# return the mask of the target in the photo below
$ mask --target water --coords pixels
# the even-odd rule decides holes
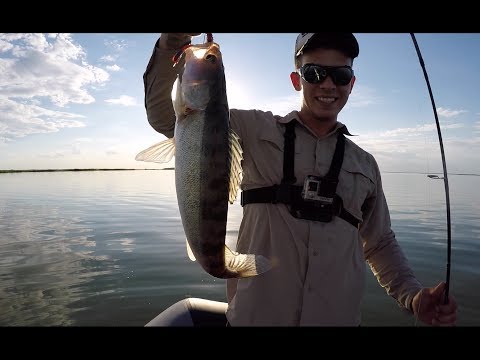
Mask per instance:
[[[191,262],[186,255],[185,239],[176,202],[173,170],[156,171],[58,172],[0,174],[0,326],[142,326],[176,301],[191,296],[226,302],[224,280],[213,278],[202,270],[196,262]],[[443,181],[428,179],[425,175],[384,173],[383,177],[385,193],[390,206],[393,228],[419,280],[430,287],[445,279],[446,263],[446,213]],[[452,252],[451,291],[459,304],[458,325],[480,326],[480,288],[478,259],[480,254],[480,226],[477,220],[480,212],[479,177],[449,175],[452,227]],[[369,272],[363,311],[363,326],[422,326],[399,309],[394,300],[387,296]],[[233,247],[241,219],[242,209],[238,202],[230,206],[227,243]]]

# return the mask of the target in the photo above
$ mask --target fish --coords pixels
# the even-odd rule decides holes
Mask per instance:
[[[174,137],[155,144],[137,154],[135,159],[139,161],[151,161],[163,164],[175,157],[175,185],[178,205],[186,240],[187,254],[192,261],[196,260],[207,273],[217,278],[245,278],[259,275],[271,269],[272,265],[269,259],[261,255],[239,253],[230,249],[225,243],[228,211],[229,204],[234,204],[242,179],[242,168],[243,152],[239,137],[230,126],[230,115],[227,96],[224,66],[219,44],[212,40],[186,47],[181,55],[185,57],[184,67],[176,81],[177,86],[173,105],[176,117]]]

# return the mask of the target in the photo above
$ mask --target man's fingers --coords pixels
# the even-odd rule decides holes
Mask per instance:
[[[441,282],[435,287],[431,293],[433,296],[438,297],[443,295],[445,290],[445,285],[447,285],[443,282]]]
[[[445,315],[435,316],[433,320],[432,318],[432,325],[437,326],[456,326],[456,316],[455,314],[451,314],[449,315]]]
[[[446,305],[440,305],[435,307],[435,314],[434,318],[432,322],[433,325],[448,326],[455,326],[457,318],[456,308],[454,303],[450,303]]]

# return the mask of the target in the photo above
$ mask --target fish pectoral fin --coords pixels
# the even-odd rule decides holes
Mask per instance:
[[[158,143],[157,143],[142,151],[136,155],[135,160],[140,161],[163,163],[170,161],[175,154],[175,138],[171,138]]]
[[[251,254],[243,254],[235,252],[230,249],[225,245],[225,260],[226,268],[230,271],[235,272],[239,274],[239,278],[255,276],[266,272],[272,268],[272,263],[266,258],[264,256]]]
[[[243,173],[241,163],[243,159],[243,151],[240,143],[240,139],[238,135],[230,128],[229,140],[230,144],[230,156],[231,162],[230,166],[229,189],[229,201],[231,205],[235,202],[237,195],[239,189],[242,181]]]
[[[196,261],[196,259],[191,248],[189,244],[188,239],[186,239],[186,243],[187,253],[188,256],[191,261]]]

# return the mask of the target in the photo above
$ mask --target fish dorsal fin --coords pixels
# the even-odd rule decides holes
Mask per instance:
[[[196,261],[195,255],[193,253],[189,244],[188,239],[186,239],[186,243],[187,253],[188,256],[191,261]]]
[[[230,154],[231,162],[230,166],[229,189],[229,201],[231,205],[235,202],[237,195],[242,179],[243,174],[241,164],[242,159],[243,161],[243,151],[240,143],[240,139],[238,135],[231,129],[230,130],[229,138],[230,144]]]
[[[163,163],[170,161],[175,154],[175,142],[174,138],[171,138],[158,143],[157,143],[142,151],[136,155],[135,160],[140,161]]]

